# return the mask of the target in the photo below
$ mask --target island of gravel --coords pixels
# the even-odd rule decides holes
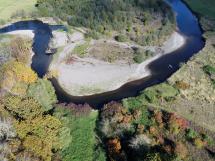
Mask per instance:
[[[54,37],[52,41],[55,46],[62,49],[56,54],[50,66],[49,71],[57,74],[56,78],[60,86],[68,93],[72,95],[79,96],[83,96],[96,94],[105,92],[115,90],[119,88],[126,83],[131,81],[138,80],[150,75],[150,70],[146,69],[148,64],[162,56],[180,48],[184,45],[186,41],[186,37],[175,31],[169,38],[161,47],[157,46],[140,46],[137,44],[129,42],[118,42],[112,39],[86,40],[83,33],[76,31],[74,33],[68,36],[66,33],[53,32]],[[150,56],[141,62],[137,62],[133,61],[134,51],[139,49],[152,53]],[[82,54],[77,54],[76,50],[83,48],[81,47],[85,48]]]

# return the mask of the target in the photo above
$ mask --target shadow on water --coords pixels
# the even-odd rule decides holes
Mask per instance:
[[[103,104],[113,100],[119,100],[123,98],[134,96],[138,95],[139,92],[147,87],[160,83],[164,81],[168,78],[176,71],[180,68],[180,63],[186,62],[192,56],[204,47],[204,42],[202,38],[202,32],[197,19],[193,14],[181,0],[165,0],[172,8],[176,12],[177,27],[179,32],[186,37],[186,44],[179,49],[167,55],[165,55],[154,61],[147,66],[150,71],[151,71],[151,75],[142,79],[130,82],[124,85],[118,89],[113,91],[107,92],[101,94],[97,94],[90,96],[74,96],[70,95],[64,91],[58,83],[56,79],[51,80],[55,88],[58,99],[61,102],[71,102],[79,104],[88,103],[92,106],[98,108],[102,106]],[[52,37],[52,34],[51,30],[64,29],[65,31],[65,27],[58,25],[49,25],[36,20],[34,21],[24,21],[18,22],[4,28],[0,29],[0,33],[5,33],[10,31],[21,30],[33,30],[35,34],[33,46],[33,50],[35,54],[32,61],[32,67],[38,74],[41,77],[46,73],[49,65],[52,59],[52,55],[46,55],[46,50],[48,47],[49,42]]]

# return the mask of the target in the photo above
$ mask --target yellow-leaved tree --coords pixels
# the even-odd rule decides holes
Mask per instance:
[[[21,89],[16,86],[18,84],[22,84],[23,88],[24,87],[23,83],[24,84],[28,85],[35,82],[38,78],[36,73],[28,66],[21,62],[14,61],[10,61],[3,65],[0,71],[0,88],[5,91],[10,92],[17,95],[25,93],[26,88],[25,90],[24,88],[24,92],[22,88]],[[14,88],[16,88],[15,90],[11,90]]]

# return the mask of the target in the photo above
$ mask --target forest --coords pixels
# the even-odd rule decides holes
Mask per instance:
[[[151,44],[161,44],[173,30],[175,25],[174,15],[169,6],[161,0],[113,0],[115,1],[107,0],[78,0],[80,1],[72,0],[74,1],[68,0],[59,1],[51,0],[38,0],[36,5],[43,16],[47,16],[58,17],[63,20],[68,22],[68,24],[74,26],[78,27],[82,27],[90,29],[88,35],[94,38],[98,38],[98,35],[102,34],[105,35],[115,35],[117,40],[123,41],[127,39],[138,43],[142,45]],[[117,35],[116,35],[114,31],[117,31]]]

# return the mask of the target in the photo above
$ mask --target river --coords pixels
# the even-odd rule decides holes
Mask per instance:
[[[181,63],[186,62],[195,54],[199,52],[204,46],[204,41],[202,37],[202,32],[197,18],[181,0],[166,0],[175,12],[176,16],[177,26],[178,32],[187,37],[186,44],[179,49],[173,52],[163,56],[149,64],[147,67],[151,71],[151,75],[142,79],[130,82],[124,85],[118,89],[113,91],[103,93],[90,96],[74,96],[70,95],[63,90],[58,83],[56,79],[51,79],[52,83],[55,88],[56,92],[59,102],[71,102],[79,104],[88,103],[92,106],[98,108],[102,106],[103,104],[114,100],[115,101],[128,97],[137,96],[139,92],[146,88],[159,83],[163,82],[179,69]],[[33,20],[31,21],[22,21],[14,23],[1,29],[0,28],[0,33],[5,33],[17,30],[32,30],[35,34],[33,42],[33,50],[35,54],[32,59],[32,69],[37,72],[41,78],[47,71],[50,63],[52,59],[52,55],[46,55],[45,53],[49,42],[52,37],[52,30],[61,29],[65,29],[64,26],[58,25],[49,25],[37,20]]]

